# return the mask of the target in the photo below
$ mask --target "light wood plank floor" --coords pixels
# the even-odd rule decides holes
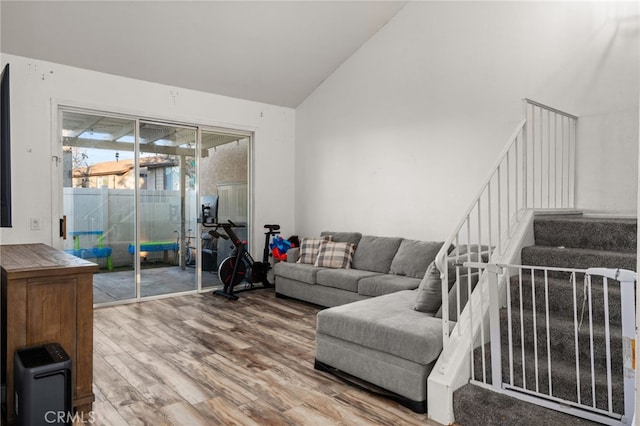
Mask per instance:
[[[416,414],[396,403],[345,384],[329,374],[313,369],[315,350],[315,318],[318,308],[297,301],[275,298],[273,290],[257,290],[241,294],[240,300],[232,301],[206,294],[184,296],[135,304],[95,309],[94,315],[94,389],[96,396],[93,415],[96,425],[297,425],[438,425],[423,415]]]

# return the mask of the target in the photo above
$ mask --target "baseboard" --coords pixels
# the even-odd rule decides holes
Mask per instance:
[[[326,364],[315,359],[314,362],[314,368],[317,370],[329,373],[348,384],[376,395],[390,399],[419,414],[423,414],[427,413],[427,400],[415,401],[381,388]]]
[[[326,309],[327,307],[303,300],[290,296],[280,293],[276,291],[274,296],[278,299],[286,299],[295,301],[299,303],[314,307],[320,309]]]

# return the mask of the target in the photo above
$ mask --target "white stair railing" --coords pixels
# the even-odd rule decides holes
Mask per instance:
[[[500,260],[522,216],[522,212],[527,209],[571,209],[575,207],[575,182],[576,116],[528,99],[524,99],[524,118],[517,126],[470,206],[436,257],[436,262],[442,278],[442,324],[443,348],[448,347],[452,318],[460,318],[460,305],[455,313],[449,311],[448,296],[451,285],[455,285],[460,295],[459,281],[449,276],[455,273],[452,265],[475,258],[496,261]],[[452,244],[458,249],[449,253]]]
[[[604,424],[615,425],[631,425],[635,407],[635,339],[635,285],[637,274],[629,270],[596,268],[578,269],[467,262],[464,267],[485,269],[488,277],[489,332],[476,333],[475,342],[470,345],[471,371],[471,382],[525,401]],[[550,313],[554,308],[550,286],[550,276],[563,276],[571,296],[560,303],[566,307],[565,322],[573,321],[571,337],[558,333],[558,323],[553,323]],[[484,351],[488,343],[491,351]],[[506,301],[500,295],[506,293]]]

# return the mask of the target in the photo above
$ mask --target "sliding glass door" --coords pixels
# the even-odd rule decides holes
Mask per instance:
[[[231,243],[215,238],[209,232],[212,222],[232,220],[242,227],[235,230],[243,240],[249,240],[249,151],[251,136],[247,133],[167,123],[73,109],[61,108],[62,170],[62,214],[66,219],[67,235],[62,237],[60,245],[69,253],[99,263],[100,271],[94,277],[94,304],[119,303],[180,293],[209,290],[220,284],[217,274],[219,264],[231,251]]]

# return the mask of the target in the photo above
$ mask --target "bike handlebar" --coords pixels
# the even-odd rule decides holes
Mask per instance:
[[[208,227],[213,227],[214,229],[209,231],[210,235],[216,238],[220,237],[226,240],[229,239],[229,236],[221,234],[217,232],[217,228],[222,227],[226,231],[230,228],[234,227],[238,228],[247,226],[245,225],[238,225],[229,219],[228,218],[227,223],[208,223],[210,224],[203,223],[203,226]],[[268,230],[267,235],[272,234],[278,234],[280,229],[280,225],[276,224],[267,224],[263,227]]]
[[[244,227],[247,225],[240,225],[236,224],[230,220],[228,220],[227,223],[203,223],[201,224],[205,227],[211,227],[216,228],[216,229],[220,227],[225,228],[235,227],[238,228]]]

